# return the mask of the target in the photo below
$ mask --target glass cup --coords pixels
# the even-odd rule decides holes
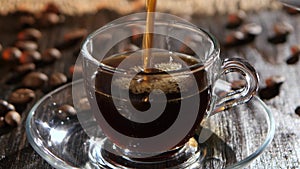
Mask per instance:
[[[258,77],[253,67],[243,59],[235,58],[220,59],[220,48],[216,39],[209,33],[180,18],[168,14],[154,13],[155,17],[153,32],[149,32],[152,39],[152,47],[145,49],[142,44],[146,25],[146,13],[141,13],[124,17],[110,23],[91,34],[85,41],[82,47],[80,55],[82,59],[85,89],[96,121],[107,138],[102,140],[98,144],[100,148],[91,153],[96,166],[107,168],[182,168],[190,166],[195,162],[200,160],[203,155],[201,148],[193,137],[203,119],[229,108],[246,102],[255,94],[258,84]],[[223,77],[233,72],[239,75],[246,82],[245,86],[235,90],[231,90],[225,94],[220,95],[218,91],[225,89],[218,82],[224,82]]]

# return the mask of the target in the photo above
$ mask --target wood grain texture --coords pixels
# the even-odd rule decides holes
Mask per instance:
[[[222,50],[222,57],[242,57],[247,59],[256,69],[260,77],[260,87],[265,87],[264,80],[270,76],[275,75],[283,75],[286,79],[281,88],[279,96],[265,102],[273,112],[276,123],[276,131],[274,139],[266,151],[248,166],[249,169],[268,169],[279,168],[298,169],[300,165],[300,117],[294,113],[295,108],[300,104],[300,63],[293,65],[286,65],[285,60],[290,55],[289,46],[300,43],[300,15],[291,16],[282,11],[267,11],[248,13],[247,22],[254,22],[263,26],[263,33],[257,37],[254,43],[236,48]],[[25,122],[28,112],[35,102],[45,94],[41,91],[37,92],[38,97],[25,109],[22,115],[22,126],[15,128],[1,128],[0,131],[0,168],[7,169],[30,169],[35,168],[48,169],[52,168],[49,164],[42,159],[31,147],[27,141],[25,130]],[[217,162],[206,164],[206,168],[213,165],[217,168],[221,167],[238,159],[247,155],[242,153],[233,155],[231,154],[237,145],[247,148],[249,153],[254,147],[255,142],[247,141],[254,136],[261,130],[247,130],[247,125],[251,125],[251,115],[230,114],[226,114],[219,115],[215,122],[224,121],[224,126],[237,126],[235,130],[242,130],[243,132],[237,132],[227,133],[229,144],[227,144],[228,150],[226,154],[217,154],[215,158],[221,158],[226,159],[225,164]],[[87,28],[89,32],[120,16],[105,10],[99,12],[95,15],[86,15],[74,18],[68,16],[64,25],[42,29],[43,35],[47,37],[40,42],[40,49],[41,51],[48,46],[53,46],[60,42],[63,34],[75,28],[82,27]],[[226,16],[216,16],[204,17],[195,14],[191,16],[191,21],[198,26],[203,28],[215,35],[220,42],[224,41],[225,36],[232,31],[225,29]],[[10,46],[14,41],[16,36],[16,32],[20,29],[17,23],[18,14],[0,17],[0,41],[4,47]],[[286,21],[293,25],[295,30],[289,37],[286,43],[278,45],[272,45],[267,42],[267,37],[272,34],[272,27],[274,23],[281,20]],[[12,90],[20,85],[18,84],[10,85],[4,84],[11,72],[11,66],[0,60],[0,99],[6,99]],[[74,61],[73,53],[75,49],[73,48],[63,51],[64,58],[52,66],[43,67],[42,70],[49,74],[54,71],[58,71],[67,72],[69,67]],[[224,128],[219,128],[214,132],[229,132]],[[247,123],[238,123],[239,119],[247,119]],[[234,140],[243,140],[238,143]],[[229,119],[237,119],[232,121]]]

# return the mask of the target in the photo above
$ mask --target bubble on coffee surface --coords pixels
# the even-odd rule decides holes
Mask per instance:
[[[187,73],[188,74],[181,75],[174,77],[168,74],[167,72],[174,71],[182,69],[183,65],[181,63],[175,62],[170,62],[166,63],[162,62],[163,63],[158,63],[154,65],[154,69],[162,73],[158,75],[145,75],[141,74],[136,76],[137,77],[133,79],[125,77],[120,77],[116,78],[113,82],[113,85],[115,85],[119,88],[123,90],[130,90],[131,92],[135,94],[150,93],[158,89],[164,92],[165,93],[178,93],[183,92],[188,90],[189,84],[191,84],[192,80],[191,74]],[[139,66],[135,66],[129,69],[133,71],[136,73],[142,72],[143,69]],[[178,85],[181,84],[181,86]]]

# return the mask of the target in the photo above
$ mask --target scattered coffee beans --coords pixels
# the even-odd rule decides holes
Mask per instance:
[[[259,25],[255,23],[248,23],[250,24],[243,25],[240,29],[240,30],[232,32],[232,33],[227,36],[226,35],[225,42],[225,47],[234,47],[244,45],[249,43],[253,41],[257,35],[259,35],[262,31],[262,27]]]
[[[15,46],[21,50],[25,51],[32,50],[37,50],[38,48],[38,44],[36,42],[32,41],[17,41],[15,44]]]
[[[32,72],[28,74],[27,74],[24,78],[22,82],[23,86],[33,89],[35,89],[43,87],[46,82],[48,82],[48,76],[46,74],[39,72]]]
[[[266,82],[266,87],[261,89],[259,92],[259,95],[261,99],[266,99],[268,100],[273,98],[279,95],[281,86],[285,80],[286,79],[282,76],[272,76],[267,79],[266,78],[265,84]]]
[[[21,124],[21,117],[19,113],[15,111],[9,111],[5,116],[5,122],[9,125],[14,127]]]
[[[37,62],[41,60],[41,54],[37,51],[24,51],[19,59],[19,61],[21,64],[25,64]]]
[[[50,76],[49,85],[52,87],[57,87],[61,85],[66,83],[67,82],[67,78],[65,74],[57,72],[55,73],[54,73]]]
[[[43,52],[42,57],[42,61],[46,63],[51,63],[55,61],[56,60],[60,59],[62,55],[60,51],[58,49],[54,48],[51,48],[47,49]]]
[[[237,28],[238,27],[243,23],[245,18],[246,18],[246,13],[243,11],[237,11],[239,12],[229,14],[227,17],[227,21],[226,28],[231,29]]]
[[[17,105],[21,105],[26,104],[30,102],[35,98],[35,94],[34,91],[33,91],[29,89],[23,88],[19,88],[21,89],[18,89],[11,93],[11,94],[8,99],[8,101],[12,103]]]
[[[17,38],[18,40],[22,41],[27,40],[31,41],[35,41],[39,40],[42,36],[42,33],[38,30],[34,28],[28,28],[18,33]]]
[[[22,53],[18,48],[14,47],[10,47],[5,49],[4,50],[2,54],[2,59],[6,61],[17,61],[22,54]]]
[[[68,117],[75,116],[77,113],[74,107],[70,105],[66,104],[61,106],[57,109],[56,114],[57,118],[61,119],[59,120],[64,120]]]

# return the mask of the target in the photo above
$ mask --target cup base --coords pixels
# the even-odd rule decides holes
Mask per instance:
[[[124,151],[112,143],[108,139],[104,139],[99,141],[95,141],[91,145],[89,151],[89,158],[94,166],[94,167],[99,168],[120,169],[135,168],[152,169],[154,168],[159,169],[163,169],[167,168],[172,169],[179,168],[186,168],[193,165],[193,164],[198,163],[204,158],[206,151],[200,148],[197,143],[192,140],[188,142],[182,147],[154,156],[141,158],[133,158],[129,156],[124,155]],[[128,154],[128,152],[125,153]]]

